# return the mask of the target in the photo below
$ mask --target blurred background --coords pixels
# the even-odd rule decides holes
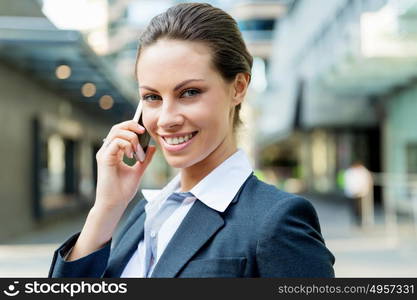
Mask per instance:
[[[306,196],[316,208],[327,245],[336,257],[335,269],[337,277],[417,277],[417,0],[272,0],[266,1],[213,0],[208,2],[229,12],[237,21],[250,52],[254,56],[253,77],[249,93],[242,109],[243,126],[240,131],[240,146],[249,154],[259,178],[284,190]],[[95,155],[112,124],[132,118],[138,101],[137,86],[133,76],[138,37],[153,16],[182,1],[154,0],[0,0],[0,277],[46,277],[54,250],[71,235],[81,229],[89,208],[93,205],[97,173]],[[141,188],[161,188],[178,171],[168,167],[159,151],[144,177]]]

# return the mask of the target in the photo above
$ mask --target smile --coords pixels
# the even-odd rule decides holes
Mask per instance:
[[[163,144],[164,148],[168,151],[173,152],[179,151],[185,148],[192,143],[194,137],[197,135],[198,131],[196,131],[182,136],[170,137],[161,137],[162,141],[163,139]]]
[[[164,140],[170,145],[176,145],[184,143],[193,138],[197,133],[197,131],[192,133],[191,133],[187,135],[176,137],[171,138],[169,137],[164,137]]]

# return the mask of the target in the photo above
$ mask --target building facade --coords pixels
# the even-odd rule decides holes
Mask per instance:
[[[82,213],[94,203],[97,171],[95,155],[108,131],[114,123],[127,119],[135,108],[134,93],[126,83],[122,83],[103,58],[96,55],[78,32],[58,29],[43,15],[40,3],[33,1],[11,1],[1,1],[0,10],[0,134],[2,140],[0,147],[0,206],[0,217],[2,225],[0,229],[0,241],[74,214]]]
[[[375,174],[377,189],[383,188],[383,193],[376,192],[376,199],[393,198],[398,209],[404,210],[412,204],[409,179],[413,178],[415,166],[414,134],[416,125],[411,116],[414,108],[416,64],[416,46],[415,29],[417,1],[373,0],[368,1],[356,0],[318,1],[300,0],[295,2],[290,11],[280,21],[274,37],[275,46],[268,78],[270,85],[265,97],[269,104],[262,126],[266,130],[260,141],[266,151],[278,145],[284,148],[289,137],[298,137],[295,150],[299,177],[307,190],[327,193],[341,191],[340,174],[355,160],[360,160]]]

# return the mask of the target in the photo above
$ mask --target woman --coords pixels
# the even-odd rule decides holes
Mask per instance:
[[[245,153],[236,147],[235,132],[240,122],[239,111],[250,80],[252,58],[245,46],[235,21],[225,12],[207,4],[190,3],[177,5],[154,18],[141,37],[136,64],[136,71],[143,108],[144,128],[130,120],[113,126],[97,154],[98,174],[96,201],[89,213],[81,233],[74,235],[55,252],[49,276],[56,277],[332,277],[334,258],[324,244],[315,210],[307,200],[281,191],[258,180],[254,175]],[[123,226],[117,242],[112,240],[115,229],[127,206],[136,193],[142,176],[156,150],[154,146],[149,147],[144,161],[129,167],[122,162],[123,154],[132,157],[138,146],[137,134],[144,134],[145,128],[160,147],[166,160],[172,167],[181,169],[179,174],[158,193],[151,195],[144,190],[145,201],[139,201]]]

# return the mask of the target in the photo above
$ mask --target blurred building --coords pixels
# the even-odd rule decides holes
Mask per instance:
[[[83,35],[76,31],[58,29],[43,15],[40,1],[24,0],[2,0],[0,5],[0,133],[2,140],[0,147],[0,160],[2,167],[0,173],[0,218],[2,222],[0,229],[0,240],[31,229],[38,225],[69,214],[79,212],[84,208],[89,207],[94,199],[96,175],[95,154],[111,126],[115,123],[130,117],[137,103],[134,85],[119,78],[108,61],[94,52],[86,41]]]
[[[235,4],[230,8],[230,13],[237,21],[248,49],[253,56],[261,58],[268,62],[272,53],[273,34],[275,29],[275,25],[278,23],[278,19],[282,17],[286,12],[287,8],[287,1],[270,1],[235,1]]]
[[[262,150],[262,161],[265,165],[286,166],[287,176],[300,178],[306,190],[328,193],[338,191],[338,176],[353,160],[360,160],[373,172],[394,175],[398,184],[386,181],[378,183],[384,187],[384,196],[395,199],[397,208],[404,210],[411,209],[412,192],[408,181],[417,170],[417,126],[413,117],[416,107],[417,43],[416,36],[417,0],[336,0],[332,1],[318,0],[297,0],[292,3],[285,17],[281,18],[274,36],[274,51],[268,76],[269,86],[264,95],[266,103],[262,115],[258,140]],[[377,189],[376,198],[381,198]]]
[[[273,47],[273,35],[280,18],[284,16],[291,1],[275,0],[252,0],[248,1],[235,1],[218,6],[229,12],[234,19],[236,20],[248,50],[253,57],[252,77],[245,101],[242,106],[241,117],[243,123],[240,129],[238,138],[239,144],[251,158],[256,169],[258,169],[258,146],[256,142],[256,138],[258,130],[257,125],[257,117],[264,106],[262,98],[267,85],[266,74],[270,65]],[[266,177],[264,179],[271,183],[275,183],[273,178]],[[219,3],[212,3],[215,5]]]

